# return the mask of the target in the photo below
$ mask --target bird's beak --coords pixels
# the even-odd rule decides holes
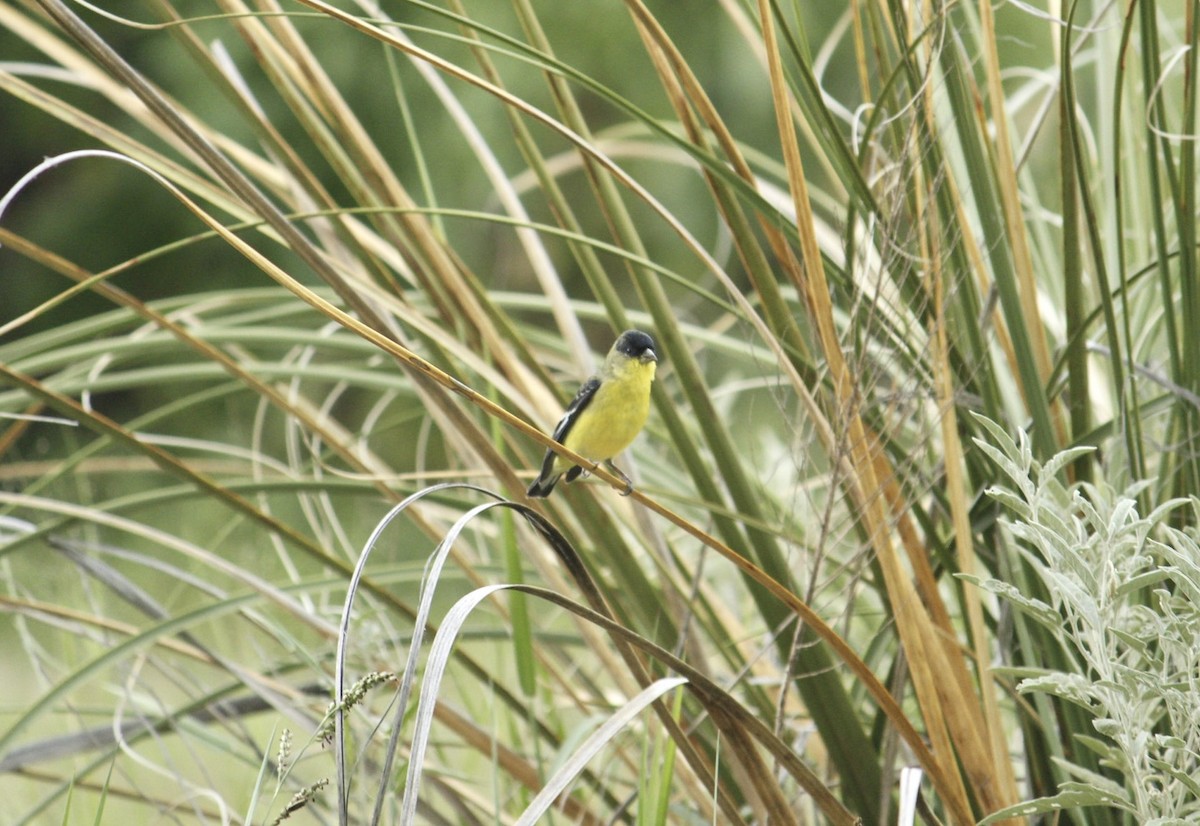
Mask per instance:
[[[647,349],[639,356],[639,360],[644,363],[657,362],[658,360],[657,356],[652,349]]]

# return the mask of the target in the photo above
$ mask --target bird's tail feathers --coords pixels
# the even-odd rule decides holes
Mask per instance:
[[[549,496],[562,474],[558,474],[548,475],[544,474],[539,476],[531,485],[527,491],[527,495],[531,498],[544,498]]]

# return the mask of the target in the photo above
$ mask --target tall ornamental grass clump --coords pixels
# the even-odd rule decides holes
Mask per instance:
[[[0,194],[0,585],[7,698],[0,721],[0,778],[14,822],[145,819],[272,823],[286,815],[328,822],[975,823],[984,818],[1107,825],[1188,819],[1196,752],[1185,715],[1195,678],[1184,660],[1195,578],[1189,563],[1200,475],[1200,294],[1196,250],[1197,3],[712,2],[412,2],[232,0],[113,7],[60,0],[0,0],[0,84],[6,152]],[[537,505],[523,496],[565,403],[619,333],[633,327],[653,334],[661,361],[648,428],[620,463],[637,487],[627,499],[603,467]]]

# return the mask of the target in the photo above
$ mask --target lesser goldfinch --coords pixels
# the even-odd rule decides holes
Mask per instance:
[[[642,331],[630,330],[621,334],[609,352],[598,374],[584,383],[552,433],[554,440],[586,458],[600,462],[626,483],[625,496],[632,492],[632,484],[627,476],[613,465],[611,460],[629,446],[645,424],[649,410],[650,392],[658,361],[652,337]],[[547,497],[565,472],[567,482],[571,482],[585,472],[582,468],[548,449],[538,477],[528,489],[528,496],[536,498]]]

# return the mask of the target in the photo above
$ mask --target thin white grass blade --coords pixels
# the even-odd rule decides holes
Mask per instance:
[[[494,594],[513,586],[501,584],[476,589],[458,600],[447,614],[434,640],[428,659],[415,717],[409,762],[399,820],[400,826],[409,826],[416,822],[416,810],[425,754],[427,750],[438,693],[452,648],[466,619],[477,606]]]
[[[78,422],[73,420],[55,416],[49,416],[33,414],[24,414],[0,412],[0,418],[43,423],[48,423],[69,426],[79,426]]]
[[[392,732],[384,757],[372,823],[381,823],[384,803],[389,799],[390,777],[394,758],[397,751],[405,713],[415,680],[418,655],[432,608],[434,593],[447,557],[462,530],[478,515],[490,509],[507,503],[492,493],[481,488],[455,483],[448,483],[440,487],[450,487],[472,489],[496,497],[497,501],[487,502],[473,508],[457,520],[439,544],[429,562],[422,583],[421,594],[412,637],[403,675],[400,682],[399,695],[395,708]]]
[[[270,749],[264,748],[262,752],[262,758],[260,762],[259,771],[251,791],[251,796],[246,808],[245,823],[255,823],[255,813],[258,807],[261,792],[271,764],[270,755]],[[278,726],[272,729],[268,742],[273,745],[277,742]]]
[[[898,826],[913,826],[915,819],[916,807],[923,773],[920,767],[908,766],[901,769],[899,783]]]
[[[626,725],[655,701],[674,689],[688,682],[685,677],[662,678],[646,688],[616,711],[608,720],[589,736],[560,768],[547,780],[545,785],[514,824],[514,826],[531,826],[554,805],[559,796],[587,765]]]
[[[348,587],[338,632],[338,642],[335,665],[335,757],[337,772],[340,818],[344,825],[348,814],[347,785],[344,740],[345,661],[346,647],[355,598],[368,561],[384,530],[414,503],[431,494],[452,487],[466,487],[488,493],[482,489],[450,483],[425,488],[411,495],[393,507],[379,522],[369,537],[356,564]],[[461,528],[456,529],[439,546],[430,562],[422,587],[422,593],[404,673],[401,681],[395,728],[397,732],[410,694],[416,666],[416,653],[420,648],[431,607],[434,588],[428,584],[436,582],[448,551]],[[380,774],[385,785],[390,772],[390,755],[394,753],[394,742],[398,734],[393,733],[393,747],[389,751],[388,768]],[[474,515],[472,510],[460,523]]]

